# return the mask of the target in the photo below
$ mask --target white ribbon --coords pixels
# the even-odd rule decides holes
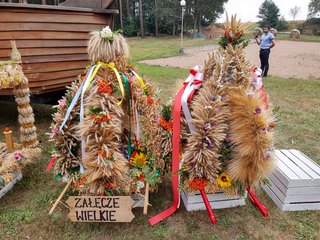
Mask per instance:
[[[201,70],[199,64],[192,69],[190,70],[190,74],[185,81],[184,84],[188,84],[187,85],[183,94],[181,98],[181,103],[182,107],[188,126],[191,133],[195,132],[196,129],[192,123],[192,117],[188,107],[188,99],[194,90],[198,89],[201,87],[204,75],[200,72]]]
[[[94,65],[90,70],[87,75],[85,80],[82,82],[73,99],[67,110],[66,114],[62,123],[59,129],[61,133],[62,131],[63,133],[63,128],[69,118],[71,112],[77,103],[80,96],[81,95],[80,115],[80,122],[82,125],[84,116],[84,111],[83,100],[84,94],[89,84],[89,81],[96,67],[96,65]],[[85,158],[85,140],[83,136],[81,140],[82,161],[83,162]],[[80,173],[84,173],[84,169],[83,164],[80,164]],[[69,153],[75,158],[76,158],[69,147],[68,146]]]
[[[259,90],[262,86],[263,85],[262,80],[262,70],[259,68],[254,68],[252,72],[252,80],[251,84],[257,89],[255,90]]]

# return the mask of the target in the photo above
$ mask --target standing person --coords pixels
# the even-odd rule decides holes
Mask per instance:
[[[260,51],[259,55],[261,63],[261,67],[263,75],[263,77],[267,77],[268,72],[269,68],[269,61],[270,49],[274,47],[275,45],[275,40],[274,42],[275,37],[274,36],[270,31],[271,28],[270,25],[266,25],[263,29],[263,33],[260,39],[259,39],[257,34],[255,37],[256,42],[259,46],[260,44]]]

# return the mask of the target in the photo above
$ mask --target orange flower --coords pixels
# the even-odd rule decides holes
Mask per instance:
[[[147,99],[147,103],[151,106],[154,102],[154,101],[151,96],[148,96]]]
[[[141,173],[137,178],[138,181],[144,182],[145,176],[145,175]]]
[[[102,156],[104,158],[106,158],[106,151],[102,150],[98,150],[98,154]]]
[[[107,189],[111,189],[115,187],[111,184],[107,183],[108,184],[104,184],[104,187]]]
[[[161,126],[166,130],[169,132],[172,132],[173,128],[173,123],[171,122],[164,121],[166,120],[162,117],[159,119],[159,122],[160,126]]]
[[[189,182],[189,185],[192,189],[197,190],[204,189],[208,183],[208,180],[199,178],[196,178]]]
[[[82,176],[79,180],[76,180],[76,182],[77,186],[81,186],[82,185],[86,182],[87,178],[86,176]]]
[[[112,115],[102,114],[94,114],[90,117],[94,120],[99,123],[105,122],[109,122],[112,118]]]
[[[98,93],[106,93],[110,95],[113,93],[113,90],[110,83],[109,84],[107,80],[99,80],[97,81],[98,89]]]

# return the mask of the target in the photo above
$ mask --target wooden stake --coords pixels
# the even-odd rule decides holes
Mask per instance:
[[[145,193],[145,197],[144,204],[143,214],[146,215],[148,211],[149,199],[149,183],[146,183]]]
[[[62,198],[63,197],[70,186],[72,182],[72,178],[71,180],[69,180],[67,184],[58,198],[55,202],[51,209],[50,208],[49,215],[51,215],[61,200]]]

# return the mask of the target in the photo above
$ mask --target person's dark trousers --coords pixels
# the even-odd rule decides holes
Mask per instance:
[[[263,75],[263,77],[267,77],[268,72],[269,68],[269,61],[270,49],[260,49],[260,53],[259,55],[261,63],[261,68]]]

